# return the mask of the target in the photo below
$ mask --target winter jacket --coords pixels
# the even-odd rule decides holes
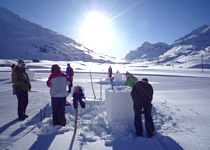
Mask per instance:
[[[71,81],[71,79],[65,74],[60,71],[55,72],[51,73],[51,74],[48,79],[47,84],[48,87],[50,87],[50,91],[51,97],[66,97],[66,85],[70,83]]]
[[[139,81],[135,83],[132,89],[131,94],[131,95],[133,99],[135,105],[136,104],[138,106],[142,106],[151,104],[151,102],[153,98],[153,90],[152,86],[148,83],[143,81]]]
[[[14,89],[20,89],[24,91],[29,91],[31,90],[31,86],[28,75],[26,71],[26,68],[20,68],[19,66],[15,66],[13,70],[12,71],[12,80],[14,87]]]
[[[125,85],[128,86],[133,87],[133,85],[134,85],[137,80],[138,82],[138,79],[132,75],[130,75],[130,77],[126,80]]]
[[[66,75],[70,76],[68,77],[73,77],[74,73],[72,68],[71,67],[67,67],[66,71]]]
[[[112,77],[112,69],[111,66],[108,70],[109,77]]]

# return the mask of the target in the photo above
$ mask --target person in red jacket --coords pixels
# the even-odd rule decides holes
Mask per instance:
[[[47,82],[47,86],[50,87],[50,91],[52,107],[53,115],[53,123],[54,125],[58,125],[65,126],[66,124],[65,112],[66,98],[67,93],[66,92],[66,87],[71,81],[71,80],[66,74],[62,73],[60,69],[61,69],[59,65],[56,64],[52,66],[51,70],[51,74],[48,79]]]

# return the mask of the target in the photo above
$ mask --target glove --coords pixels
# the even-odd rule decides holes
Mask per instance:
[[[32,84],[28,83],[29,89],[30,92],[31,90],[31,85]]]
[[[80,102],[80,106],[84,109],[85,108],[85,104],[83,100],[78,101]]]

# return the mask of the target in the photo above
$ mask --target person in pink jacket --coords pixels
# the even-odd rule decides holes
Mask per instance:
[[[55,125],[59,125],[64,126],[66,125],[65,111],[66,99],[67,92],[66,94],[66,87],[71,81],[71,79],[65,74],[61,72],[61,69],[59,65],[55,64],[56,65],[53,65],[51,69],[51,73],[47,81],[47,86],[50,87],[50,91],[52,107],[53,120],[53,124]]]

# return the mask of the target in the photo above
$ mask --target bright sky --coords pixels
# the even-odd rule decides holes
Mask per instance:
[[[147,41],[153,44],[157,42],[164,42],[168,44],[172,44],[176,40],[182,37],[197,28],[205,24],[210,26],[210,0],[0,0],[0,6],[8,8],[8,9],[30,21],[69,37],[83,44],[96,52],[119,58],[123,58],[130,50],[134,50],[146,41]]]

